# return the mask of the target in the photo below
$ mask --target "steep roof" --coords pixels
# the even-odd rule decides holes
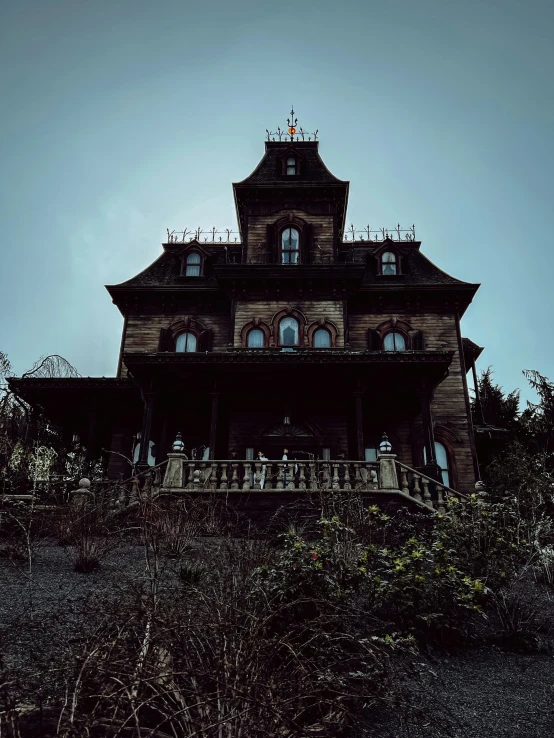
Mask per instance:
[[[279,184],[279,186],[296,187],[299,183],[306,184],[331,184],[348,186],[348,182],[339,179],[332,174],[321,159],[318,149],[319,141],[282,142],[266,141],[264,155],[259,163],[252,173],[242,181],[233,184],[233,187],[241,187],[251,185],[258,186]],[[280,174],[280,160],[289,150],[298,154],[302,161],[302,173],[298,178],[288,179]]]
[[[432,262],[417,248],[409,248],[402,257],[402,274],[390,276],[377,274],[375,270],[367,270],[364,279],[364,285],[378,284],[383,285],[387,284],[396,285],[400,284],[407,285],[467,285],[472,284],[453,277],[439,268]]]

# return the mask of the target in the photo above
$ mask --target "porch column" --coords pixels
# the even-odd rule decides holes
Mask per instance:
[[[431,392],[427,386],[423,384],[420,391],[420,396],[421,410],[423,425],[423,437],[426,461],[424,467],[424,473],[437,481],[441,481],[440,470],[437,464],[435,450],[435,444],[431,406]]]
[[[357,459],[363,461],[365,458],[364,438],[363,429],[363,419],[362,404],[363,390],[360,383],[358,381],[358,387],[354,393],[355,401],[356,423],[357,454]]]
[[[89,413],[88,420],[88,430],[86,450],[85,460],[89,462],[93,461],[94,457],[95,444],[97,429],[99,414],[96,409],[92,409]]]
[[[474,385],[475,401],[475,407],[477,412],[477,416],[481,424],[485,426],[485,421],[484,416],[483,409],[479,392],[478,377],[477,377],[475,357],[472,351],[471,361],[471,365],[473,381]]]
[[[215,448],[217,432],[218,407],[220,394],[217,390],[216,384],[214,384],[213,390],[210,394],[211,400],[211,421],[210,426],[209,449],[209,457],[212,461],[215,457]]]
[[[147,467],[148,463],[149,451],[155,405],[157,396],[157,392],[153,390],[148,390],[143,392],[144,409],[143,416],[143,420],[140,443],[140,451],[138,465],[142,467]]]

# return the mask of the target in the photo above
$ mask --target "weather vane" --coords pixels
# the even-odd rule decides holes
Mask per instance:
[[[297,128],[297,124],[298,120],[295,116],[295,112],[293,107],[291,107],[290,118],[287,118],[287,129],[281,129],[279,126],[275,132],[270,132],[267,128],[266,131],[268,141],[294,141],[317,140],[317,130],[312,133],[308,133],[301,128]]]
[[[293,138],[292,138],[296,132],[297,118],[294,117],[295,112],[293,106],[291,106],[291,113],[290,111],[291,118],[287,119],[288,131],[288,132],[291,136],[291,140],[293,140]]]

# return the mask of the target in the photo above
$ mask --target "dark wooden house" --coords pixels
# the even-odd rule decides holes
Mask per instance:
[[[473,490],[478,473],[466,377],[475,345],[461,337],[460,320],[479,287],[446,274],[425,256],[413,229],[345,231],[349,182],[338,178],[326,168],[313,135],[269,135],[261,161],[250,175],[233,186],[239,232],[170,233],[157,260],[137,276],[106,289],[125,319],[116,378],[14,379],[11,385],[24,400],[40,408],[71,436],[78,435],[92,460],[108,449],[140,460],[143,465],[163,462],[179,432],[189,455],[205,460],[253,460],[261,450],[268,459],[281,459],[286,447],[289,459],[375,463],[382,434],[386,432],[399,461],[463,493]],[[125,473],[124,462],[118,454],[104,454],[109,476]]]

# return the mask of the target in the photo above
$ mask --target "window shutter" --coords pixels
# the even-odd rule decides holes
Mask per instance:
[[[302,240],[301,263],[311,264],[313,260],[313,225],[308,223],[305,226],[302,231],[301,238]]]
[[[163,329],[163,327],[160,331],[159,343],[158,347],[158,351],[161,352],[172,351],[172,342],[171,331],[168,329]]]
[[[417,331],[412,334],[412,350],[424,350],[425,346],[424,345],[424,339],[422,331]]]
[[[207,352],[205,351],[211,352],[212,348],[212,337],[213,335],[211,330],[208,329],[203,331],[200,334],[198,338],[198,351]]]
[[[368,331],[368,350],[373,351],[377,351],[381,350],[381,339],[379,334],[376,330],[369,328]]]
[[[277,240],[277,230],[274,224],[268,224],[267,227],[266,239],[267,243],[267,250],[270,263],[279,263],[279,252]]]

